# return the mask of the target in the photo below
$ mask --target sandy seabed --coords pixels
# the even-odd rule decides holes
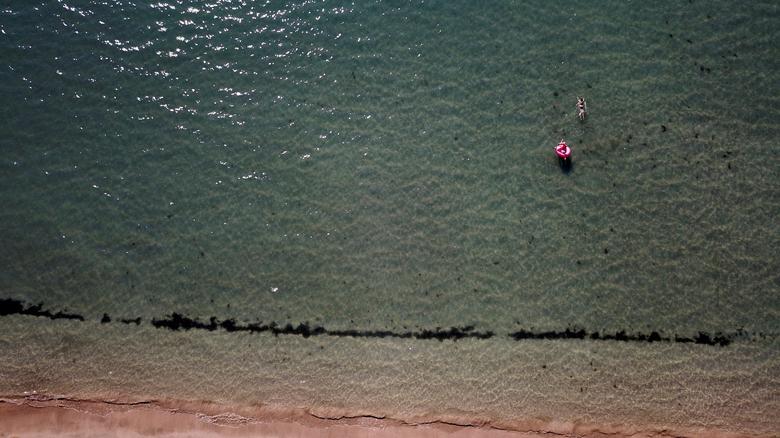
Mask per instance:
[[[482,419],[473,419],[444,416],[438,418],[402,420],[332,411],[282,410],[266,406],[244,407],[233,407],[204,402],[158,401],[117,401],[75,400],[59,397],[34,396],[21,398],[0,398],[0,437],[200,437],[320,437],[371,438],[400,437],[428,438],[496,438],[587,437],[607,438],[698,437],[724,438],[778,436],[774,435],[750,435],[709,429],[673,430],[662,427],[633,427],[625,425],[590,425],[538,420],[530,420],[524,423],[495,423]]]

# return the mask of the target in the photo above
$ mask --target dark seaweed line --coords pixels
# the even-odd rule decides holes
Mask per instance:
[[[434,330],[425,329],[420,331],[410,332],[397,332],[386,330],[357,330],[353,329],[341,330],[329,330],[321,326],[311,326],[307,323],[280,325],[274,322],[268,324],[256,323],[241,324],[232,319],[220,321],[215,317],[211,317],[208,322],[190,318],[177,313],[172,313],[167,319],[152,319],[151,324],[158,328],[165,328],[175,331],[196,329],[212,331],[222,329],[228,332],[238,332],[242,331],[256,333],[269,332],[275,335],[299,335],[305,338],[312,336],[358,337],[369,338],[411,338],[418,339],[455,340],[466,338],[488,339],[496,335],[491,331],[480,332],[474,330],[474,326],[458,327],[452,327],[448,329],[442,329],[438,327]]]
[[[746,338],[750,335],[742,329],[730,334],[726,334],[719,332],[712,335],[708,333],[699,331],[694,337],[686,337],[675,335],[671,337],[667,336],[663,336],[657,331],[653,331],[649,334],[639,333],[629,334],[622,330],[614,333],[614,334],[594,332],[589,332],[583,329],[574,329],[569,328],[560,332],[551,331],[543,332],[533,332],[522,330],[509,334],[514,340],[535,339],[544,339],[548,340],[559,339],[577,339],[582,340],[586,339],[610,341],[637,342],[662,342],[691,343],[714,346],[714,345],[725,346],[729,345],[736,338]]]
[[[206,322],[177,313],[173,313],[162,319],[153,318],[150,322],[154,327],[178,331],[197,330],[260,333],[270,333],[276,336],[283,335],[297,335],[306,338],[314,336],[325,336],[363,338],[394,338],[444,341],[468,338],[479,339],[490,339],[497,335],[492,331],[475,331],[473,326],[427,329],[417,331],[363,330],[352,329],[330,330],[320,326],[311,326],[307,323],[281,325],[275,322],[238,323],[233,319],[220,320],[213,316]],[[691,337],[675,335],[666,336],[657,331],[646,333],[627,333],[623,330],[613,333],[603,333],[577,328],[567,328],[562,331],[530,331],[522,329],[507,335],[515,340],[591,340],[651,343],[655,342],[676,343],[689,343],[712,346],[727,346],[737,339],[753,339],[757,336],[765,339],[768,335],[761,333],[749,333],[741,329],[731,333],[716,333],[712,335],[701,331]],[[43,308],[43,303],[27,306],[22,301],[11,299],[0,299],[0,316],[13,315],[24,315],[49,318],[53,320],[64,319],[84,321],[84,316],[61,312],[53,313]],[[140,325],[142,321],[141,317],[130,319],[116,319],[119,323]],[[99,322],[103,324],[112,323],[112,318],[105,313]]]
[[[0,299],[0,316],[12,315],[13,314],[26,315],[44,317],[54,320],[59,319],[66,319],[84,321],[84,317],[80,315],[65,313],[61,311],[54,313],[43,309],[43,302],[36,305],[25,306],[22,301],[10,299]]]

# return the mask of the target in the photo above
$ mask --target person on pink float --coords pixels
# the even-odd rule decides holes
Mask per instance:
[[[559,159],[564,160],[564,161],[569,159],[571,155],[571,148],[567,144],[563,138],[555,148],[555,152]]]

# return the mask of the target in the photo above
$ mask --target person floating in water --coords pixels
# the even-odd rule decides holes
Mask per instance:
[[[578,96],[577,106],[578,114],[578,118],[583,121],[586,117],[587,113],[587,108],[585,100],[583,97]]]
[[[571,154],[571,149],[563,138],[555,148],[555,152],[559,159],[564,162],[570,158]]]

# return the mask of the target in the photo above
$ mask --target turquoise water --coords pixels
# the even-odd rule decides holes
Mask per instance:
[[[760,432],[779,428],[776,420],[761,418],[777,408],[779,294],[776,219],[780,210],[776,138],[780,132],[778,5],[771,2],[601,3],[501,2],[324,3],[170,2],[12,2],[0,12],[0,267],[0,297],[84,317],[83,323],[12,314],[1,317],[0,356],[12,363],[3,394],[33,389],[55,393],[122,391],[144,396],[345,407],[363,406],[412,416],[453,410],[500,419],[543,418],[638,421],[638,407],[676,425],[706,424]],[[150,324],[177,312],[191,319],[319,326],[331,331],[410,333],[458,326],[494,336],[453,342],[400,338],[337,338],[199,331],[173,332]],[[567,370],[545,381],[514,369],[538,368],[540,358],[587,363],[595,357],[610,364],[633,392],[618,393],[614,376],[587,377],[599,392],[578,400]],[[519,330],[540,334],[570,328],[602,333],[659,333],[669,340],[727,333],[729,346],[569,339],[513,341],[508,335]],[[470,382],[460,389],[370,391],[376,383],[429,381],[432,371],[447,382]],[[249,339],[300,365],[292,372],[279,362],[254,360],[238,345]],[[670,415],[665,395],[678,390],[690,400],[720,399]],[[563,137],[574,146],[573,169],[562,171],[551,149]],[[409,348],[419,352],[398,376],[386,366]],[[210,384],[191,385],[204,369],[225,373]],[[584,123],[576,119],[575,102],[584,95],[591,113]],[[132,369],[108,382],[94,377],[122,365]],[[194,361],[166,365],[170,374],[153,369],[178,354]],[[66,366],[70,359],[94,363],[87,369]],[[440,365],[458,356],[463,365]],[[34,353],[57,350],[58,358]],[[45,371],[56,362],[64,372]],[[116,323],[141,317],[139,324]]]

